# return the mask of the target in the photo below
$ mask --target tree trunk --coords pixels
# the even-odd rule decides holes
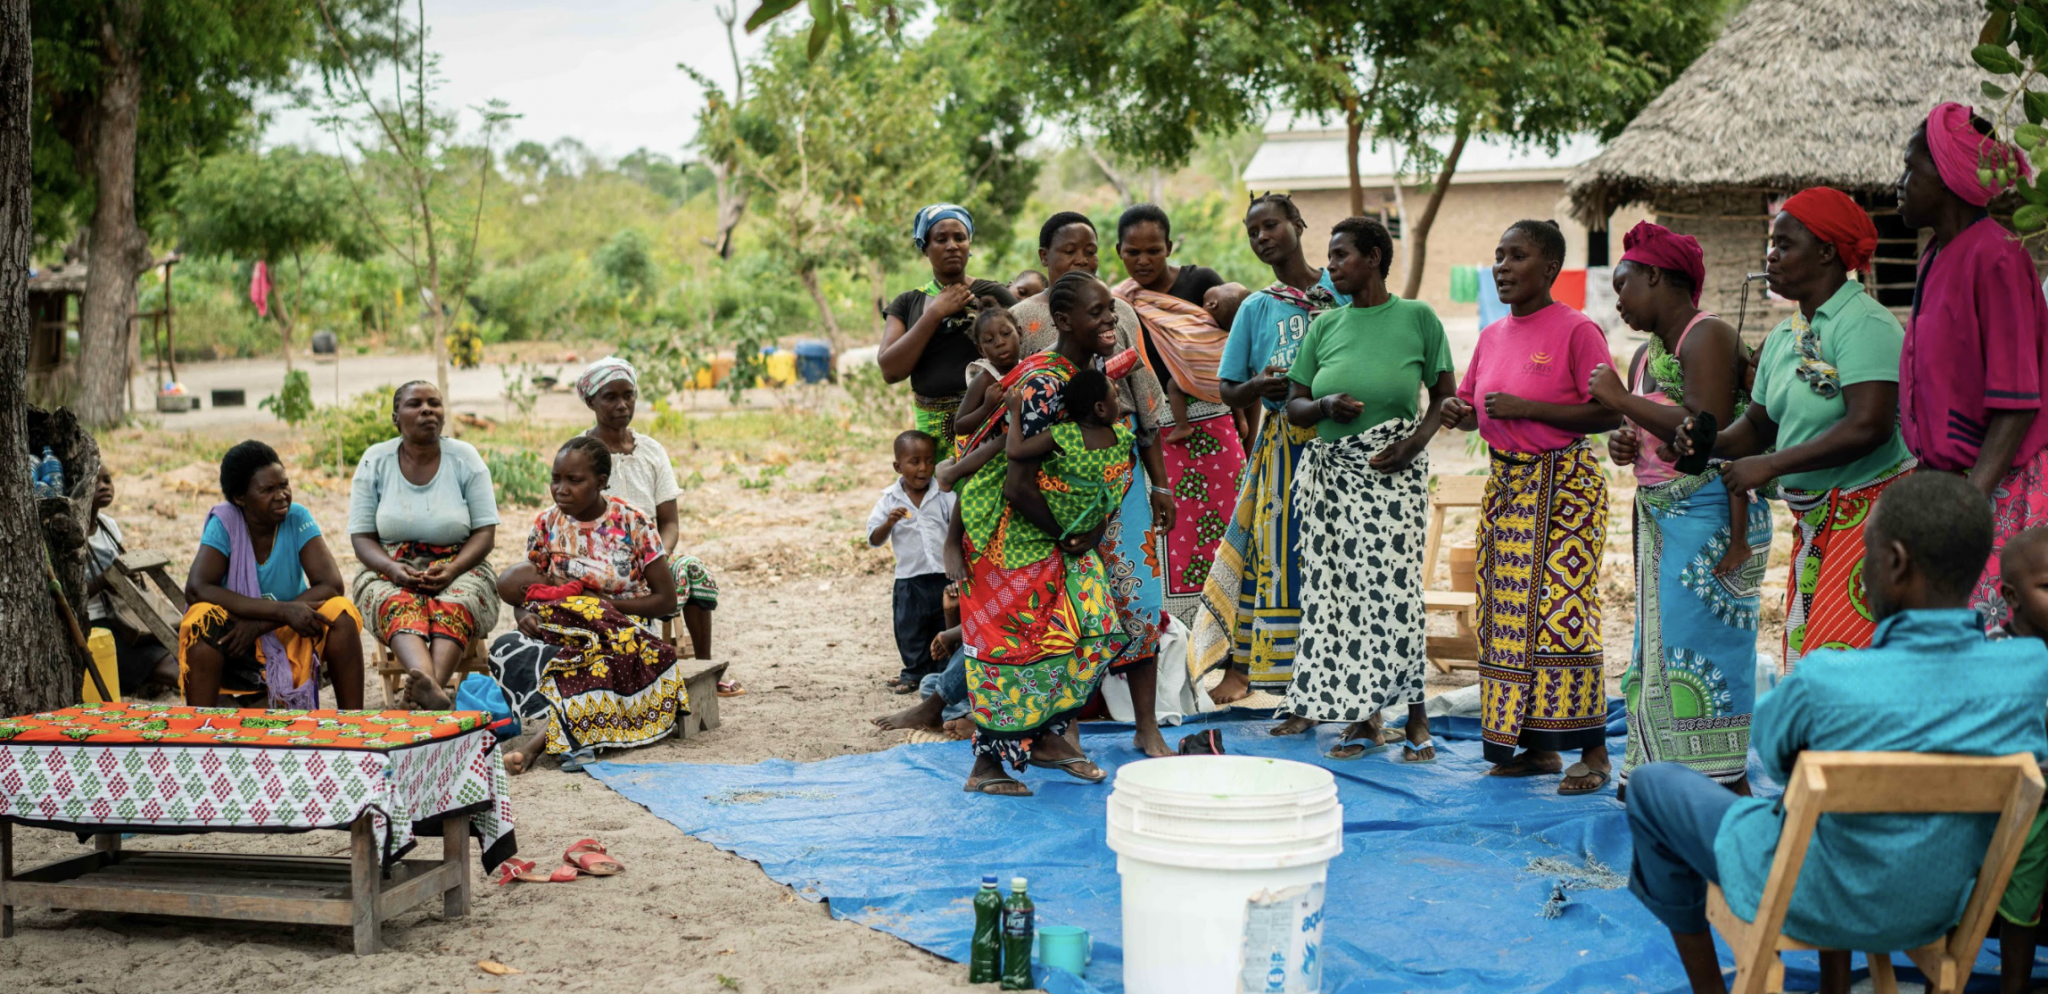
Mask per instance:
[[[1394,202],[1394,215],[1404,227],[1403,237],[1395,240],[1396,263],[1405,281],[1407,274],[1411,271],[1410,244],[1405,232],[1405,227],[1409,221],[1406,211],[1400,171],[1399,149],[1390,141],[1389,148],[1389,174],[1392,178],[1392,194]]]
[[[90,152],[95,189],[87,283],[81,304],[78,409],[89,427],[107,427],[118,423],[124,415],[124,379],[137,302],[136,278],[149,264],[147,239],[137,222],[135,203],[137,126],[142,82],[139,46],[143,0],[114,0],[101,27],[103,56],[101,92],[92,113]]]
[[[1402,296],[1410,300],[1417,299],[1426,263],[1427,241],[1429,233],[1468,139],[1470,130],[1469,121],[1461,120],[1422,214],[1412,226],[1404,226],[1404,240],[1410,239],[1408,254],[1409,268]]]
[[[843,335],[827,299],[823,293],[821,284],[814,269],[806,268],[799,273],[800,280],[811,296],[821,316],[830,342],[833,355],[841,355],[844,350]]]
[[[871,284],[876,306],[875,322],[876,326],[875,341],[879,343],[886,329],[886,318],[882,310],[886,303],[886,276],[884,264],[880,258],[874,258],[870,264]]]
[[[1346,124],[1347,128],[1346,151],[1350,205],[1350,216],[1360,217],[1365,215],[1364,192],[1362,186],[1359,160],[1363,121],[1363,110],[1356,102],[1346,102]]]
[[[43,574],[38,565],[44,554],[44,540],[26,466],[19,454],[29,450],[31,440],[26,407],[26,371],[31,327],[25,289],[33,236],[30,209],[31,55],[28,0],[0,0],[0,560],[19,567],[0,570],[0,716],[31,713],[75,704],[82,672],[79,655],[70,651]],[[77,579],[82,586],[82,566],[61,559]]]

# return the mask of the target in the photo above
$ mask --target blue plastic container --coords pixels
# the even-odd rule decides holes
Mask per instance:
[[[798,341],[794,347],[798,375],[804,382],[814,384],[823,382],[829,379],[831,370],[831,347],[825,342],[813,340]]]

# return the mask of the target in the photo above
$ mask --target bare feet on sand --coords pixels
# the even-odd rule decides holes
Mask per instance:
[[[1227,669],[1221,682],[1207,692],[1213,703],[1219,706],[1226,705],[1243,699],[1249,696],[1251,692],[1247,674],[1233,669]]]
[[[408,670],[405,676],[405,698],[414,710],[446,710],[452,707],[452,702],[443,688],[427,674],[417,670]]]
[[[921,700],[918,704],[891,714],[870,719],[872,724],[884,730],[940,729],[944,703],[942,698],[935,694]]]
[[[529,769],[544,747],[545,730],[535,732],[509,746],[503,753],[504,766],[509,775],[518,775]]]

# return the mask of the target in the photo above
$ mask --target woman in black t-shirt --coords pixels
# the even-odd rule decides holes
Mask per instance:
[[[939,440],[943,451],[950,451],[954,439],[953,421],[965,392],[969,364],[980,357],[971,330],[983,298],[1007,309],[1017,302],[1006,286],[966,275],[973,230],[971,215],[963,206],[939,203],[919,210],[913,222],[913,243],[931,264],[932,280],[924,286],[898,295],[885,309],[885,329],[877,360],[886,382],[911,381],[916,409],[916,427]]]

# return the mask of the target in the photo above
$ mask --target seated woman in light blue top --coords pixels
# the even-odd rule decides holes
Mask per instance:
[[[415,380],[396,389],[392,416],[400,437],[369,447],[359,463],[352,482],[348,528],[354,553],[361,566],[351,585],[351,597],[366,616],[370,628],[407,670],[407,698],[418,709],[443,709],[450,705],[443,687],[454,674],[468,644],[492,631],[498,617],[497,576],[487,561],[499,522],[490,471],[473,445],[440,436],[446,415],[441,395],[433,384]]]
[[[2041,717],[2048,700],[2048,647],[2032,637],[1988,641],[1968,600],[1992,545],[1993,521],[1985,497],[1960,476],[1924,472],[1902,478],[1879,497],[1865,532],[1864,584],[1878,624],[1868,649],[1816,650],[1756,705],[1751,744],[1771,779],[1787,783],[1801,751],[1903,751],[1988,756],[2025,752],[2048,758],[2048,729]],[[1905,950],[1933,941],[1957,923],[1986,852],[1995,819],[1982,814],[1824,816],[1817,826],[1783,925],[1784,935],[1830,950]],[[1635,843],[1630,887],[1670,929],[1695,990],[1721,990],[1720,971],[1704,911],[1708,883],[1718,883],[1735,914],[1753,921],[1786,816],[1777,799],[1742,797],[1682,763],[1660,762],[1638,767],[1631,776],[1627,812]],[[1823,976],[1847,977],[1849,953],[1823,953]]]

